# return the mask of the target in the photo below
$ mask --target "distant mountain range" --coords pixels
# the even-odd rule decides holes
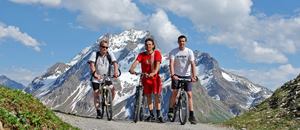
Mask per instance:
[[[0,85],[6,86],[10,88],[22,90],[26,87],[23,85],[22,84],[10,79],[4,75],[0,75]]]
[[[196,61],[198,77],[200,78],[200,82],[195,83],[193,90],[195,111],[198,119],[203,122],[216,122],[225,120],[239,114],[260,102],[270,96],[273,92],[266,88],[253,83],[245,78],[235,75],[220,68],[217,61],[207,53],[202,53],[199,51],[194,51]],[[98,46],[96,43],[91,46],[84,49],[68,63],[58,63],[49,68],[47,72],[41,76],[35,78],[25,91],[32,94],[41,100],[45,104],[53,109],[68,113],[86,116],[95,116],[95,111],[93,103],[92,89],[90,83],[90,72],[87,62],[92,52],[98,50]],[[135,88],[138,82],[138,77],[130,74],[128,72],[130,66],[138,54],[144,50],[144,41],[146,37],[151,37],[150,33],[146,31],[128,30],[116,35],[108,34],[99,37],[99,39],[105,38],[109,38],[110,44],[110,51],[114,53],[121,67],[122,75],[114,84],[117,88],[117,94],[114,103],[114,117],[120,119],[129,119],[132,115],[133,103]],[[163,85],[162,112],[166,115],[168,108],[170,92],[171,92],[170,86],[171,82],[169,74],[169,69],[168,65],[167,52],[162,52],[163,56],[163,60],[161,67],[160,74],[163,80]]]

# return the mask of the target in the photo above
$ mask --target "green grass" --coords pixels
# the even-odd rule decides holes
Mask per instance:
[[[287,83],[282,87],[276,90],[272,96],[264,101],[253,109],[237,117],[236,117],[224,122],[223,124],[234,127],[234,128],[241,129],[245,128],[248,130],[300,130],[300,119],[297,119],[289,109],[285,108],[284,108],[282,104],[286,103],[287,99],[292,96],[296,97],[295,95],[288,95],[292,92],[294,92],[294,88],[300,86],[294,86],[292,85],[297,84],[300,82],[294,80],[294,82],[289,82]],[[297,102],[288,104],[288,106],[293,106],[298,103],[299,103],[299,98],[297,95],[297,99],[294,100]]]
[[[25,130],[38,129],[77,129],[66,123],[62,121],[49,109],[45,107],[45,106],[32,96],[23,92],[19,90],[13,90],[0,85],[0,120],[4,126],[5,128]]]

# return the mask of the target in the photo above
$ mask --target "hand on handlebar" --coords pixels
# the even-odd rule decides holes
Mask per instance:
[[[191,81],[194,82],[198,81],[198,77],[196,76],[192,76]]]
[[[136,74],[136,72],[135,71],[130,69],[130,71],[129,69],[130,74]]]
[[[119,77],[118,72],[114,72],[113,78],[114,77],[116,79]]]
[[[177,75],[173,75],[171,78],[174,80],[179,80],[179,77]]]

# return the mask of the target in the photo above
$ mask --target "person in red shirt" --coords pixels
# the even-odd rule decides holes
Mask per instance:
[[[136,73],[134,70],[139,63],[141,63],[142,74],[143,73],[147,74],[142,78],[142,84],[144,88],[144,94],[146,95],[147,99],[148,107],[150,112],[150,116],[145,119],[148,121],[154,121],[155,119],[153,112],[153,105],[151,96],[152,92],[155,96],[155,106],[157,114],[157,121],[162,123],[164,122],[161,113],[161,102],[160,98],[161,98],[162,83],[160,77],[158,73],[160,68],[160,66],[162,59],[161,53],[157,50],[155,50],[155,43],[153,39],[148,37],[145,41],[145,47],[146,51],[144,52],[139,53],[138,57],[137,58],[131,66],[130,70],[128,71],[132,74]]]

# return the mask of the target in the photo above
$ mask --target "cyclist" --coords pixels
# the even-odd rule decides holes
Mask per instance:
[[[176,99],[176,96],[178,92],[178,78],[191,78],[193,83],[194,82],[196,81],[196,73],[195,64],[194,59],[195,61],[194,55],[192,50],[186,47],[185,46],[187,41],[187,37],[181,34],[178,38],[178,43],[179,47],[172,50],[169,55],[170,74],[172,79],[172,94],[170,98],[170,101],[168,115],[169,118],[174,118],[173,110]],[[192,93],[192,85],[190,81],[186,87],[185,85],[185,91],[187,92],[188,96],[189,116],[189,120],[192,124],[196,124],[196,120],[194,114],[193,108]]]
[[[155,102],[157,121],[162,123],[164,122],[161,113],[161,95],[162,85],[160,77],[158,73],[160,68],[160,64],[162,59],[161,53],[157,50],[155,50],[155,43],[153,39],[148,37],[145,41],[145,47],[146,51],[141,53],[137,56],[137,58],[131,66],[129,71],[131,74],[135,74],[134,70],[137,65],[137,64],[141,63],[142,74],[143,73],[147,74],[142,78],[142,84],[144,88],[144,94],[146,95],[147,99],[148,107],[150,112],[150,116],[146,118],[146,121],[154,121],[155,119],[153,112],[153,107],[152,98],[151,94],[153,93],[155,96]]]
[[[103,77],[103,75],[106,75],[110,73],[109,71],[111,70],[111,64],[113,64],[114,70],[114,75],[113,75],[116,79],[118,76],[118,65],[116,61],[116,59],[113,53],[109,52],[108,51],[108,44],[109,44],[108,40],[104,39],[99,42],[99,51],[97,52],[93,52],[89,60],[88,61],[92,76],[91,80],[92,82],[93,91],[94,99],[94,103],[96,110],[97,114],[96,118],[101,118],[101,114],[100,103],[99,97],[101,93],[100,92],[99,85],[100,87],[101,80]],[[115,94],[115,90],[113,86],[112,88],[112,99],[114,99]]]

